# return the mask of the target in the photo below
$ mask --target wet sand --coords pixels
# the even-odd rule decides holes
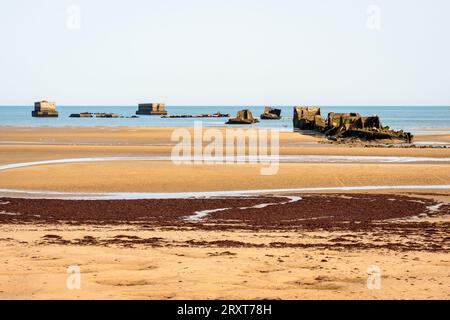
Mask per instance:
[[[260,175],[261,164],[177,165],[168,162],[118,161],[114,162],[62,164],[54,165],[45,165],[22,168],[0,172],[1,189],[47,190],[77,192],[176,192],[242,190],[261,189],[322,187],[376,186],[431,185],[443,185],[450,184],[450,175],[449,164],[434,163],[412,164],[341,164],[329,163],[325,164],[315,163],[281,163],[277,174],[265,176]]]
[[[207,299],[233,298],[238,299],[274,298],[289,299],[448,299],[450,283],[448,271],[450,199],[448,189],[426,189],[430,185],[450,185],[450,163],[431,161],[408,163],[307,163],[282,163],[275,176],[260,176],[261,164],[175,165],[167,161],[116,161],[114,162],[49,164],[0,171],[0,189],[14,189],[82,192],[174,192],[326,187],[421,185],[424,189],[310,192],[193,199],[99,200],[92,201],[70,200],[17,199],[4,192],[0,194],[0,299],[84,298]],[[174,143],[170,141],[171,128],[6,128],[0,129],[0,165],[31,161],[72,158],[168,155]],[[284,155],[321,155],[450,158],[450,148],[383,148],[324,144],[322,138],[285,132],[280,134],[280,153]],[[67,268],[70,264],[80,266],[82,274],[82,290],[66,289]],[[382,271],[382,289],[370,291],[366,285],[369,265],[378,265]],[[448,141],[449,135],[436,135],[416,136],[417,141]],[[292,202],[288,195],[302,198]],[[194,215],[202,218],[190,220]]]
[[[443,142],[450,143],[450,134],[435,134],[431,133],[434,132],[430,130],[430,134],[424,134],[416,135],[416,141],[421,142],[433,141],[434,142]],[[446,130],[450,132],[450,129],[448,129]]]

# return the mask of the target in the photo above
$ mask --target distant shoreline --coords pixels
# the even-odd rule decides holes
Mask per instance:
[[[54,127],[170,127],[191,127],[195,121],[201,121],[204,127],[223,127],[228,118],[198,118],[194,117],[180,118],[162,118],[157,115],[141,115],[137,118],[129,118],[135,116],[139,105],[117,106],[73,106],[56,104],[56,109],[59,113],[59,118],[35,118],[31,117],[32,106],[6,106],[0,107],[0,127],[39,127],[43,126]],[[450,107],[420,107],[416,106],[410,107],[362,106],[327,106],[320,109],[325,116],[330,112],[346,113],[355,112],[364,116],[379,115],[382,125],[387,126],[395,130],[414,131],[439,131],[439,129],[448,128],[440,131],[447,134],[450,129]],[[229,114],[231,118],[235,117],[238,111],[247,108],[253,113],[253,117],[259,118],[264,111],[264,106],[175,106],[167,105],[165,110],[171,115],[178,115],[187,114],[195,116],[201,114],[213,114],[217,112]],[[283,131],[290,131],[293,127],[293,106],[272,106],[281,109],[281,120],[262,120],[257,124],[253,124],[254,128],[277,128]],[[94,113],[98,112],[113,113],[124,118],[71,118],[70,115],[83,112]],[[412,132],[416,134],[421,132]]]
[[[139,124],[134,126],[120,125],[51,125],[41,125],[38,124],[34,125],[0,125],[0,130],[15,129],[37,129],[35,130],[44,129],[65,129],[78,130],[76,129],[91,130],[119,129],[130,130],[142,129],[149,130],[153,129],[156,130],[175,130],[181,128],[192,128],[193,126],[167,126],[159,124],[154,125],[148,124]],[[418,128],[407,129],[413,133],[417,141],[430,141],[439,142],[439,137],[444,138],[443,142],[447,142],[447,139],[450,134],[450,127],[444,128],[422,127],[424,128],[416,127]],[[213,128],[222,130],[225,129],[251,128],[258,129],[277,129],[281,132],[288,133],[294,133],[294,129],[289,127],[270,128],[264,127],[258,127],[249,125],[245,126],[246,125],[229,126],[217,124],[218,125],[206,125],[203,129]],[[438,138],[438,140],[434,139]]]
[[[366,108],[450,108],[450,105],[361,105],[323,105],[313,104],[314,106],[322,108],[358,108],[362,107]],[[209,105],[167,105],[168,108],[173,107],[179,108],[192,107],[207,108],[211,107],[228,108],[233,108],[237,107],[248,108],[255,107],[262,108],[266,106],[285,107],[293,107],[297,105],[290,105],[268,104],[264,105],[254,104],[219,105],[211,104]],[[101,107],[99,108],[107,107],[111,107],[115,108],[120,107],[137,107],[137,102],[136,104],[116,105],[107,105],[109,104],[101,105],[88,104],[76,105],[58,105],[58,108],[63,107]],[[25,107],[32,108],[32,103],[28,104],[20,104],[16,105],[12,104],[4,104],[0,105],[0,107]],[[296,104],[299,105],[304,105],[302,104]]]

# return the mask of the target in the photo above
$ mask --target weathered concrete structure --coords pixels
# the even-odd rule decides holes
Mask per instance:
[[[123,116],[118,114],[112,113],[97,113],[95,114],[97,118],[123,118]]]
[[[194,116],[190,114],[172,114],[170,115],[164,115],[160,117],[162,118],[193,118]]]
[[[92,118],[93,116],[93,114],[89,112],[83,112],[81,113],[76,114],[72,114],[68,117],[75,118]]]
[[[294,112],[293,123],[294,127],[303,130],[323,130],[326,125],[324,119],[322,118],[320,108],[314,107],[294,107]]]
[[[260,118],[266,120],[277,120],[281,119],[281,109],[278,109],[270,107],[265,107],[263,114],[261,114]]]
[[[165,108],[165,104],[161,103],[148,103],[146,104],[140,104],[138,105],[138,109],[136,112],[137,115],[167,115],[167,112]]]
[[[32,116],[35,117],[58,117],[59,113],[56,110],[56,104],[53,102],[43,101],[39,101],[41,102],[35,102],[34,106],[34,110],[32,112]]]
[[[226,124],[251,124],[259,122],[259,120],[254,118],[253,117],[251,111],[247,109],[245,109],[240,111],[239,111],[236,118],[232,118],[227,121]]]
[[[409,132],[397,131],[392,130],[388,127],[383,127],[377,115],[365,117],[357,113],[338,113],[330,112],[326,120],[323,119],[320,112],[320,108],[306,107],[295,107],[293,121],[294,128],[302,130],[314,130],[325,134],[329,139],[334,140],[345,138],[359,138],[364,140],[385,139],[397,139],[411,142],[412,136]]]
[[[219,112],[212,114],[200,114],[196,115],[186,114],[175,114],[169,115],[171,114],[165,115],[164,115],[160,118],[219,118],[228,117],[231,115],[227,114],[223,114]]]
[[[199,114],[194,117],[201,118],[219,118],[230,117],[230,114],[222,114],[221,112],[217,112],[213,114]]]

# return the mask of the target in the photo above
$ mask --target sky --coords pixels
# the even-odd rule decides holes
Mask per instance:
[[[0,0],[0,105],[30,105],[44,99],[55,101],[59,105],[133,105],[144,102],[163,102],[169,105],[403,105],[450,105],[450,1],[442,0],[171,0]]]

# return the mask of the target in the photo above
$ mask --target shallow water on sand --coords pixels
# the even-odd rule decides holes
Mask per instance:
[[[114,192],[94,193],[72,192],[63,192],[39,190],[0,189],[0,196],[14,198],[27,198],[50,199],[73,200],[126,200],[149,199],[180,199],[197,198],[220,197],[242,197],[254,195],[275,194],[287,194],[307,192],[346,191],[363,191],[386,190],[450,190],[450,185],[404,185],[394,186],[357,186],[335,187],[296,188],[264,189],[242,190],[220,191],[190,192],[168,192],[164,193],[158,192]]]
[[[277,155],[277,156],[243,157],[181,157],[159,156],[135,157],[108,157],[86,158],[73,158],[27,162],[16,163],[0,165],[0,171],[4,171],[14,169],[41,165],[56,164],[78,163],[97,162],[128,161],[169,161],[190,162],[197,161],[221,163],[231,162],[244,163],[266,163],[271,162],[308,163],[399,163],[430,162],[450,162],[450,158],[417,157],[387,156],[346,156],[332,155],[328,156],[322,155]]]

